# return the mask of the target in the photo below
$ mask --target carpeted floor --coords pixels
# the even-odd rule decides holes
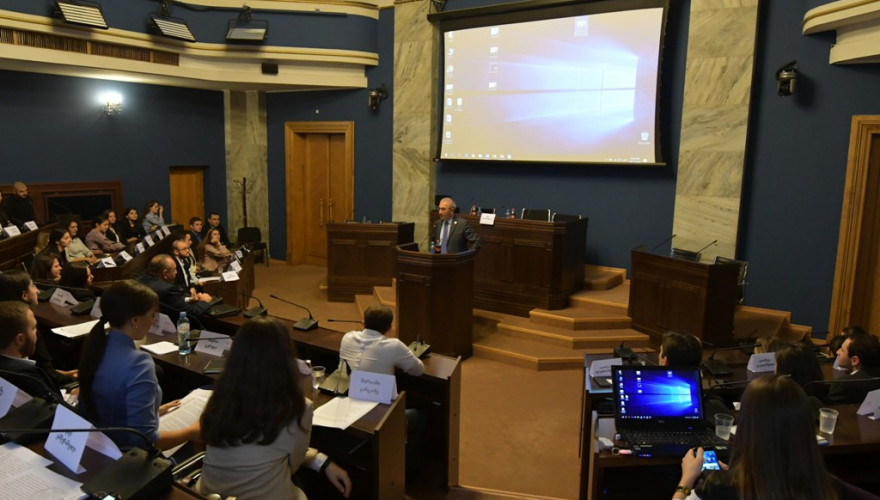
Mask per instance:
[[[462,387],[459,479],[462,487],[445,492],[431,486],[429,479],[408,488],[408,495],[415,500],[489,500],[511,498],[542,498],[575,499],[578,495],[580,460],[578,456],[582,375],[580,370],[539,372],[474,357],[462,364]],[[307,313],[302,309],[269,297],[273,294],[308,308],[323,327],[345,332],[359,327],[352,323],[328,322],[329,318],[359,320],[360,313],[355,303],[329,303],[321,286],[326,277],[326,269],[314,266],[289,266],[274,260],[269,267],[256,265],[256,295],[273,315],[297,320]]]

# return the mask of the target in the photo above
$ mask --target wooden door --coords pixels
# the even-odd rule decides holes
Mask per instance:
[[[309,264],[327,266],[327,247],[326,224],[332,222],[342,222],[351,217],[354,208],[353,187],[354,176],[353,135],[354,122],[291,122],[286,124],[286,171],[287,193],[287,263],[292,264]]]
[[[204,200],[204,167],[170,167],[169,174],[171,219],[188,229],[188,223],[191,217],[197,216],[204,219],[205,215]],[[171,222],[166,213],[166,223]]]

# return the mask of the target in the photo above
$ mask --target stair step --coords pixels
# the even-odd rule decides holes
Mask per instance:
[[[569,349],[533,340],[503,335],[493,334],[474,341],[473,350],[475,356],[538,371],[553,370],[582,369],[584,365],[584,353],[608,352],[608,347],[576,349]]]
[[[621,284],[626,279],[626,269],[601,266],[585,265],[585,271],[584,284],[586,289],[595,290],[606,290],[611,289]]]
[[[530,313],[531,322],[572,330],[595,330],[625,328],[629,328],[631,324],[631,318],[627,315],[625,310],[619,307],[600,304],[592,304],[587,307],[571,307],[559,310],[533,309]]]
[[[570,307],[576,307],[589,306],[594,304],[603,305],[619,308],[625,312],[628,308],[630,287],[630,281],[626,280],[618,286],[608,290],[582,290],[572,294],[569,298]]]
[[[780,311],[739,305],[734,309],[734,338],[738,339],[776,337],[780,336],[785,328],[789,326],[790,313],[784,311]]]
[[[363,313],[369,306],[379,304],[380,302],[378,298],[374,295],[355,295],[355,302],[358,308],[361,318],[363,317]]]
[[[374,295],[378,300],[382,304],[392,308],[396,308],[396,289],[392,286],[375,286],[374,289]]]
[[[650,340],[649,336],[629,328],[615,329],[587,330],[577,331],[545,325],[525,323],[514,324],[503,322],[497,324],[497,332],[503,335],[531,340],[569,349],[580,349],[606,347],[614,347],[623,341],[641,347],[647,347]]]

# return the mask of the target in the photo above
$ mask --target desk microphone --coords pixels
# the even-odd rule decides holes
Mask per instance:
[[[732,374],[732,372],[728,366],[722,361],[714,359],[714,355],[718,352],[724,351],[748,349],[754,349],[762,344],[756,343],[722,348],[713,350],[709,357],[701,363],[701,367],[707,370],[715,377],[723,376]]]
[[[814,387],[824,385],[830,386],[838,384],[861,384],[870,385],[875,388],[880,387],[880,377],[870,377],[872,378],[856,379],[845,379],[823,380],[812,381],[805,384],[804,388],[805,392],[810,387]]]
[[[318,327],[318,321],[314,319],[309,309],[301,305],[289,301],[270,293],[270,297],[275,299],[303,309],[309,314],[308,318],[304,318],[296,322],[293,326],[294,329],[302,331],[308,331]]]
[[[722,389],[739,387],[746,386],[752,381],[750,380],[740,380],[738,381],[728,382],[715,384],[704,392],[704,395],[708,397],[709,396],[718,389]]]
[[[695,253],[699,254],[703,253],[701,252],[712,246],[716,244],[717,244],[718,240],[717,239],[702,248]]]
[[[258,297],[252,295],[251,298],[257,300],[259,305],[252,308],[246,310],[242,315],[247,318],[251,318],[259,316],[263,316],[267,315],[267,309],[263,305],[261,301]]]
[[[653,252],[658,248],[666,243],[670,242],[671,241],[677,236],[676,234],[672,234],[671,236],[665,239],[653,247],[651,251]]]
[[[619,346],[613,348],[613,352],[614,356],[622,359],[626,363],[630,363],[636,358],[635,354],[632,349],[625,345],[625,342],[622,341]]]

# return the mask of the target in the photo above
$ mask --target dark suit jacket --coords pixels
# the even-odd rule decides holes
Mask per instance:
[[[230,242],[226,231],[222,224],[216,227],[217,228],[212,227],[206,222],[200,236],[200,240],[206,238],[209,230],[218,229],[220,233],[220,240],[223,245],[229,246]]]
[[[33,397],[41,398],[51,403],[63,402],[63,398],[58,388],[46,372],[34,363],[21,359],[16,359],[0,355],[0,375],[26,393]]]
[[[30,196],[24,199],[19,197],[14,194],[4,196],[3,201],[7,215],[15,225],[20,227],[26,222],[34,220],[34,207]]]
[[[209,307],[209,303],[202,301],[192,301],[188,302],[184,299],[190,295],[175,284],[168,283],[156,277],[148,275],[143,275],[138,281],[152,289],[157,293],[160,303],[167,308],[176,312],[186,312],[188,317],[200,317]],[[177,316],[171,316],[172,321],[176,322]]]
[[[832,384],[824,401],[829,404],[860,404],[865,398],[867,392],[880,388],[880,383],[873,381],[867,381],[864,383],[850,383]],[[863,380],[875,377],[869,371],[863,369],[853,374],[848,374],[838,379],[842,381],[857,380]]]
[[[201,234],[193,230],[188,231],[191,236],[192,242],[192,248],[196,248],[201,242],[202,238]],[[221,233],[221,239],[222,237],[222,231]]]
[[[474,231],[469,222],[465,219],[454,216],[450,221],[449,233],[447,237],[447,253],[459,253],[468,250],[469,246],[474,249],[480,248],[481,242],[479,235]],[[432,234],[432,243],[441,241],[442,222],[442,218],[435,223]]]
[[[191,288],[195,288],[198,292],[202,292],[202,287],[195,282],[194,281],[189,273],[189,268],[193,266],[194,262],[190,259],[185,259],[185,264],[182,266],[177,257],[173,257],[178,271],[175,282],[182,290],[187,291]]]

